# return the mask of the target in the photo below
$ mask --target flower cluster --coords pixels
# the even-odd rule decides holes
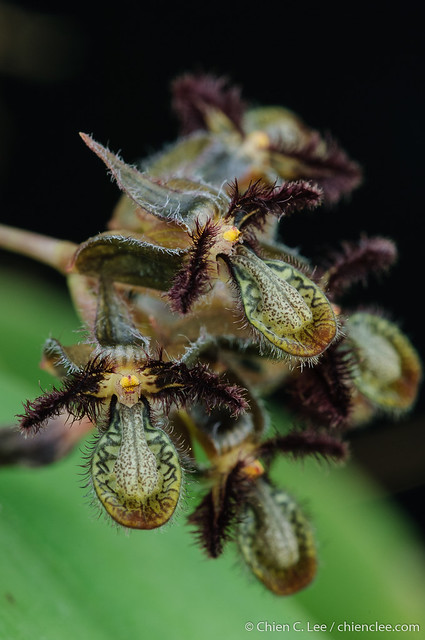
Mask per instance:
[[[237,543],[241,556],[258,579],[275,594],[289,595],[308,585],[316,573],[317,561],[313,529],[293,497],[271,482],[270,469],[276,456],[314,456],[332,461],[346,460],[348,449],[344,437],[348,430],[371,419],[377,413],[399,415],[413,406],[421,376],[421,363],[409,340],[382,310],[344,308],[344,294],[352,285],[373,273],[386,272],[398,257],[393,241],[380,237],[361,237],[357,243],[346,242],[316,265],[280,240],[287,215],[337,202],[361,183],[361,170],[334,141],[318,134],[287,109],[276,107],[247,108],[238,91],[220,77],[186,75],[173,82],[173,106],[182,126],[178,141],[138,166],[131,165],[86,134],[80,134],[85,143],[103,161],[123,193],[105,231],[77,245],[0,225],[0,245],[47,262],[65,275],[76,307],[89,333],[86,341],[68,347],[51,338],[45,344],[42,366],[60,379],[62,385],[25,404],[19,432],[43,438],[43,447],[15,438],[2,429],[0,461],[42,463],[62,456],[75,442],[65,446],[65,421],[71,417],[80,436],[93,427],[97,433],[87,458],[88,483],[106,513],[120,525],[138,530],[161,527],[175,514],[187,475],[204,487],[204,493],[188,520],[207,556],[218,558],[227,542]],[[269,422],[261,397],[277,391],[296,424],[290,431],[269,433]],[[48,459],[41,452],[49,447]]]

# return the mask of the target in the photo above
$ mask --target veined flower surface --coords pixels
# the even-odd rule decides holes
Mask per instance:
[[[90,463],[91,478],[97,496],[110,516],[120,524],[129,528],[152,529],[163,525],[173,514],[180,499],[182,480],[182,469],[177,451],[169,436],[162,430],[152,425],[149,408],[146,404],[139,402],[129,407],[118,402],[113,409],[109,427],[100,437],[94,449]]]
[[[337,335],[338,327],[333,309],[322,290],[300,271],[289,264],[278,260],[261,260],[251,251],[241,247],[237,253],[229,259],[229,265],[241,294],[241,298],[247,319],[269,342],[289,355],[304,358],[313,358],[318,356],[330,345]]]

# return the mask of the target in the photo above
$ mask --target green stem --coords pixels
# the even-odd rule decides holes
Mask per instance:
[[[10,251],[24,255],[39,261],[56,269],[64,275],[66,275],[68,265],[78,246],[72,242],[60,240],[32,232],[15,228],[0,224],[0,247]]]

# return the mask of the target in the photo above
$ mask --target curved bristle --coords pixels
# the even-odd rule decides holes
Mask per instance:
[[[312,132],[307,142],[301,145],[294,145],[292,141],[277,140],[270,145],[270,151],[288,156],[299,161],[301,165],[300,170],[306,177],[311,176],[323,190],[325,204],[334,204],[343,196],[348,194],[362,183],[362,171],[358,163],[350,159],[345,151],[328,135],[323,138],[316,132]]]
[[[349,349],[346,344],[342,342],[327,349],[316,366],[305,369],[298,377],[288,383],[286,390],[289,395],[290,407],[303,418],[321,424],[327,424],[331,428],[344,428],[348,426],[353,407],[352,403],[353,393],[353,359]]]
[[[220,110],[233,124],[240,131],[242,116],[245,108],[240,96],[240,88],[228,85],[228,80],[224,77],[217,77],[207,74],[186,74],[175,79],[172,85],[172,105],[181,122],[182,133],[187,134],[197,130],[208,128],[206,117],[210,109]]]
[[[347,444],[343,442],[337,437],[322,430],[307,429],[305,430],[295,430],[285,436],[279,435],[264,442],[258,449],[258,456],[266,458],[269,462],[278,453],[290,454],[295,458],[299,458],[312,455],[318,458],[322,458],[326,460],[339,461],[346,460],[348,453]]]
[[[326,281],[327,292],[334,297],[338,297],[354,284],[358,282],[365,283],[369,275],[386,272],[394,264],[397,258],[397,250],[395,244],[391,240],[381,237],[373,237],[369,238],[364,236],[357,242],[343,242],[341,252],[336,252],[331,256],[332,263],[328,270],[323,274]]]
[[[110,370],[110,361],[105,358],[97,357],[92,360],[82,369],[65,379],[62,389],[53,388],[51,391],[40,396],[33,401],[27,401],[24,407],[26,412],[17,416],[20,420],[19,427],[24,434],[36,434],[41,428],[45,426],[49,419],[67,411],[74,420],[80,420],[86,415],[91,421],[95,421],[102,402],[100,398],[94,396],[98,391],[100,382]]]
[[[210,219],[202,228],[197,220],[195,232],[191,234],[192,244],[188,253],[188,260],[174,278],[172,286],[168,293],[171,309],[175,312],[185,315],[190,311],[195,301],[208,292],[210,284],[210,278],[209,271],[211,264],[209,257],[209,253],[211,248],[214,244],[217,233],[217,226]]]
[[[233,538],[233,529],[237,522],[239,510],[243,504],[251,487],[251,483],[242,471],[243,463],[239,462],[230,472],[226,478],[222,478],[222,484],[219,493],[208,492],[188,519],[189,524],[193,526],[196,539],[207,555],[212,558],[218,558],[223,551],[224,545]]]
[[[260,179],[250,184],[245,192],[240,192],[237,180],[230,184],[230,190],[229,195],[231,200],[226,218],[233,217],[240,228],[248,226],[262,229],[269,214],[279,217],[307,208],[312,209],[321,203],[323,193],[319,186],[305,180],[289,181],[279,185],[273,184],[271,185]]]
[[[204,404],[208,410],[218,406],[226,406],[233,416],[239,415],[248,409],[248,404],[244,397],[244,390],[236,385],[232,385],[222,380],[216,373],[210,372],[205,364],[197,364],[190,368],[180,363],[158,363],[156,386],[161,389],[155,394],[157,398],[163,401],[167,408],[173,403],[183,406],[189,403],[200,402]],[[156,368],[152,366],[152,372]]]

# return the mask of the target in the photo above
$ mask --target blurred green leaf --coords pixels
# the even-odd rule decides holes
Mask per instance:
[[[290,625],[292,635],[303,637],[291,627],[295,621],[304,629],[316,623],[335,624],[333,632],[308,632],[309,639],[341,635],[336,625],[347,623],[420,624],[425,629],[425,563],[423,546],[411,525],[352,462],[343,469],[309,462],[279,461],[273,469],[274,480],[293,494],[311,516],[317,532],[320,562],[318,577],[312,586],[294,597],[280,598],[266,591],[243,566],[231,544],[221,559],[208,561],[196,546],[184,520],[196,490],[188,483],[188,496],[180,513],[171,524],[158,531],[125,531],[110,524],[89,504],[80,450],[49,467],[35,469],[7,468],[0,471],[0,638],[7,640],[106,640],[120,638],[176,638],[212,640],[221,637],[237,640],[260,635],[259,629],[247,633],[244,623],[264,621]],[[0,274],[3,312],[0,319],[0,378],[1,390],[0,423],[8,423],[21,409],[22,401],[39,394],[38,380],[46,387],[54,381],[37,367],[44,339],[51,335],[69,343],[77,338],[72,332],[81,328],[63,288],[62,292],[35,278],[8,272]],[[276,422],[281,413],[273,411]]]

